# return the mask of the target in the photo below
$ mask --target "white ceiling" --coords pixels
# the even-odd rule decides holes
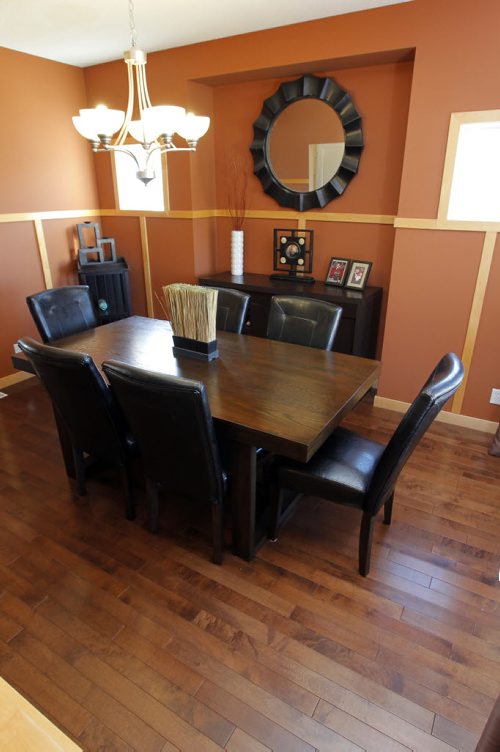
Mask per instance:
[[[121,58],[130,43],[128,0],[0,0],[0,46],[69,64],[83,67]],[[138,46],[149,52],[289,24],[404,2],[412,0],[134,0],[134,11]]]

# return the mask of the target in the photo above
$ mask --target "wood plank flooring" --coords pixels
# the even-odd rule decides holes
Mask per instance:
[[[472,752],[500,687],[500,459],[487,455],[491,435],[435,423],[407,465],[397,487],[392,527],[377,524],[370,577],[357,575],[358,513],[312,498],[303,498],[275,544],[267,542],[251,564],[227,554],[222,568],[210,562],[209,514],[193,505],[162,505],[160,535],[149,535],[141,489],[137,521],[125,520],[118,478],[110,471],[90,480],[88,497],[79,500],[64,473],[50,406],[39,385],[28,383],[11,388],[0,402],[0,674],[84,750],[190,751],[267,752],[361,751],[386,752]],[[371,437],[387,441],[400,416],[363,402],[345,423]]]

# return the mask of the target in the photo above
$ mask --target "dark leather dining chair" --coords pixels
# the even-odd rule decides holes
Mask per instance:
[[[341,427],[337,428],[307,464],[277,459],[270,473],[271,521],[269,537],[275,540],[281,513],[282,498],[284,489],[315,496],[361,510],[362,516],[359,543],[359,573],[365,577],[369,572],[372,536],[375,517],[384,506],[384,523],[390,525],[395,484],[403,467],[424,434],[444,405],[455,394],[463,379],[464,369],[460,360],[454,353],[448,353],[441,359],[401,421],[392,437],[386,446]]]
[[[224,288],[210,288],[218,290],[216,321],[216,329],[219,330],[233,332],[238,334],[242,333],[246,318],[251,295],[236,290]]]
[[[88,285],[75,285],[50,289],[28,296],[26,300],[36,326],[43,342],[47,343],[98,326],[98,319]]]
[[[500,694],[494,704],[489,717],[484,728],[475,750],[475,752],[499,752],[500,748]]]
[[[134,519],[134,509],[130,465],[135,453],[135,444],[128,431],[124,419],[110,390],[88,354],[64,350],[37,342],[30,338],[23,338],[17,343],[33,365],[34,371],[50,396],[55,412],[65,428],[71,443],[75,468],[78,495],[86,494],[86,455],[120,467],[126,504],[126,515],[128,519]]]
[[[289,296],[272,296],[267,329],[267,338],[279,340],[295,344],[308,346],[326,350],[332,350],[342,313],[342,308],[336,305],[325,301]]]
[[[163,489],[175,498],[182,497],[205,501],[211,505],[212,521],[213,561],[221,564],[223,555],[223,501],[227,479],[221,466],[213,422],[206,392],[204,385],[200,382],[140,369],[114,361],[106,361],[102,366],[114,393],[137,441],[143,461],[147,492],[150,506],[150,530],[156,533],[158,529],[159,503],[159,490]]]

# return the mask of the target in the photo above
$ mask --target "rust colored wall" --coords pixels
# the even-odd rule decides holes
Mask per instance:
[[[45,288],[33,221],[29,215],[34,212],[99,208],[92,156],[87,145],[72,126],[71,118],[85,102],[85,84],[83,70],[5,49],[0,47],[0,95],[5,106],[0,122],[0,149],[2,172],[0,187],[0,252],[1,256],[0,313],[3,322],[0,334],[0,377],[11,375],[13,370],[10,358],[15,340],[26,335],[37,336],[24,297]],[[71,263],[72,235],[77,218],[59,220],[46,220],[42,222],[54,285],[76,281],[76,271]],[[27,213],[27,221],[6,223],[7,216],[14,213]]]
[[[52,283],[54,287],[74,284],[78,284],[77,264],[79,243],[76,224],[94,220],[95,219],[84,216],[67,219],[46,220],[42,223],[52,277]]]
[[[362,117],[365,145],[358,173],[344,194],[326,207],[324,212],[349,212],[393,215],[397,212],[413,67],[413,63],[400,63],[339,70],[326,69],[318,74],[331,76],[344,88],[349,91]],[[219,86],[214,89],[217,178],[217,197],[219,205],[227,205],[227,187],[224,165],[233,155],[239,155],[246,165],[250,177],[248,189],[249,208],[273,211],[280,210],[275,201],[264,193],[260,182],[253,174],[253,163],[249,148],[253,138],[253,124],[260,114],[264,100],[275,93],[283,78],[270,78],[262,80]]]
[[[252,125],[261,109],[263,99],[273,93],[281,81],[307,73],[330,74],[351,93],[362,116],[366,145],[357,175],[343,196],[326,207],[324,212],[436,218],[450,113],[457,111],[498,108],[498,92],[500,5],[497,0],[416,0],[412,2],[149,54],[148,83],[154,103],[178,103],[212,118],[212,126],[195,155],[171,155],[169,164],[172,209],[227,209],[225,163],[232,154],[242,154],[251,174],[252,164],[248,148],[253,138]],[[307,221],[308,214],[301,215],[316,232],[314,275],[321,279],[332,254],[373,261],[370,283],[384,285],[387,305],[379,394],[409,402],[436,359],[446,350],[462,351],[485,233],[401,229],[375,224]],[[21,55],[14,83],[0,79],[4,96],[18,97],[12,124],[0,123],[1,144],[7,144],[32,107],[42,112],[46,130],[69,143],[63,166],[55,149],[47,161],[41,153],[4,156],[6,179],[0,192],[3,212],[94,206],[93,163],[85,143],[63,123],[82,106],[102,102],[122,108],[126,100],[125,66],[121,61],[88,69],[83,73],[71,68]],[[147,219],[154,290],[169,281],[194,281],[196,275],[229,267],[229,219],[208,220],[195,215],[193,219]],[[500,287],[499,247],[497,243],[489,278],[462,412],[494,421],[499,419],[499,408],[488,404],[489,389],[500,386],[500,354],[496,336]],[[277,204],[263,192],[259,182],[251,175],[248,193],[249,208],[264,213],[260,218],[248,218],[245,225],[245,269],[264,273],[270,272],[273,227],[288,227]],[[137,222],[120,216],[104,223],[136,262]],[[49,229],[46,221],[43,226],[50,239],[49,255],[61,279],[67,274],[64,227]],[[112,209],[114,200],[108,158],[99,154],[95,161],[101,208]],[[139,307],[144,304],[139,273],[134,276],[133,293]],[[33,248],[32,227],[12,233]],[[30,282],[41,278],[31,255]],[[21,298],[24,283],[19,273],[14,297]],[[0,50],[11,62],[19,54]],[[39,81],[52,79],[49,89]]]
[[[475,233],[439,232],[408,230],[403,237],[398,236],[395,246],[384,340],[383,361],[393,363],[393,369],[384,371],[384,395],[397,400],[408,401],[419,389],[441,355],[448,351],[462,352],[474,289],[474,283],[480,260],[482,244]]]
[[[44,288],[42,269],[39,260],[36,239],[32,222],[22,222],[14,224],[0,224],[0,246],[2,257],[2,271],[0,305],[0,314],[2,325],[0,336],[0,374],[4,375],[13,372],[10,357],[13,351],[13,344],[23,336],[39,337],[25,301],[26,296]]]
[[[167,220],[160,218],[148,219],[148,237],[151,266],[151,279],[154,296],[154,312],[157,317],[163,318],[163,313],[156,299],[156,294],[162,299],[162,287],[167,284],[180,281],[195,283],[196,277],[192,251],[193,243],[193,223],[189,220]]]
[[[479,415],[484,414],[484,407],[489,401],[492,388],[498,388],[500,381],[500,360],[498,343],[500,286],[500,240],[497,236],[496,246],[483,305],[480,327],[474,350],[474,356],[468,379],[468,383],[463,406],[463,412],[468,415]],[[497,421],[500,417],[500,410],[498,406],[490,405],[489,410],[490,419]],[[469,259],[464,259],[467,264]]]
[[[134,217],[102,217],[101,222],[102,236],[115,238],[117,257],[124,257],[129,267],[129,281],[131,296],[132,313],[136,315],[147,315],[144,274],[139,220]]]
[[[71,119],[85,103],[85,87],[83,70],[74,67],[0,48],[0,94],[6,108],[0,122],[0,144],[3,179],[0,183],[0,213],[25,212],[71,209],[89,209],[98,208],[96,185],[92,157],[87,145],[73,127]]]
[[[495,0],[483,0],[472,7],[466,0],[414,0],[414,2],[195,45],[150,55],[148,75],[154,100],[161,101],[160,90],[171,100],[186,103],[191,95],[189,82],[197,81],[213,88],[213,132],[217,207],[228,206],[223,166],[232,153],[243,155],[250,173],[253,165],[247,148],[252,139],[252,124],[258,115],[265,97],[271,95],[282,81],[308,72],[331,75],[351,93],[362,116],[366,144],[358,174],[343,196],[323,211],[435,218],[437,208],[450,112],[497,107],[496,71],[500,63],[496,32],[500,25],[500,7]],[[316,230],[314,274],[321,279],[331,254],[375,261],[369,282],[383,284],[389,301],[382,356],[381,395],[410,402],[433,360],[445,350],[463,348],[474,285],[484,234],[399,230],[379,225],[324,223],[307,224]],[[494,419],[499,412],[484,401],[485,388],[477,379],[483,349],[490,345],[489,304],[497,287],[498,264],[493,263],[464,407],[478,417]],[[245,269],[266,273],[270,271],[272,228],[289,224],[266,216],[245,221]],[[210,262],[206,236],[198,248],[195,233],[182,235],[190,261],[172,257],[167,271],[164,260],[152,261],[164,277],[181,278],[196,271],[198,254],[205,268]],[[178,162],[172,208],[184,208],[194,200],[193,192],[214,179],[207,165],[196,164],[196,155],[191,164],[200,168],[191,174],[191,196],[186,181],[186,172]],[[119,90],[116,64],[87,71],[89,95],[97,100],[104,91]],[[229,267],[229,220],[216,220],[215,271]],[[248,199],[250,209],[275,213],[280,211],[274,201],[263,193],[259,181],[250,176]],[[488,380],[500,382],[499,362],[487,362]],[[416,274],[424,267],[429,269],[424,289],[416,284]],[[210,189],[196,203],[197,208],[209,207]],[[415,50],[415,62],[401,62],[409,50]]]
[[[498,109],[497,76],[500,60],[497,30],[500,26],[500,4],[494,0],[483,0],[473,5],[463,0],[446,0],[436,3],[431,0],[416,0],[415,24],[416,54],[398,215],[404,217],[436,218],[450,116],[451,112]],[[397,229],[383,352],[383,368],[379,388],[380,395],[409,401],[438,356],[449,349],[460,353],[464,342],[484,233],[427,232]],[[495,331],[498,314],[494,301],[498,300],[499,282],[498,242],[491,269],[462,411],[467,414],[497,422],[500,417],[499,407],[488,404],[491,388],[500,385],[500,352]],[[432,270],[425,286],[425,298],[415,282],[417,270],[424,265]],[[432,23],[425,22],[432,14]]]

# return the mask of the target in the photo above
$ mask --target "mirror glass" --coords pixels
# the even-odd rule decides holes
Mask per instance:
[[[307,74],[297,79],[283,82],[273,95],[264,100],[261,113],[253,123],[254,137],[250,147],[254,163],[254,173],[261,182],[265,193],[269,195],[281,206],[300,211],[324,207],[332,200],[342,195],[357,171],[363,147],[363,137],[361,119],[348,92],[343,89],[332,79]]]
[[[289,105],[280,113],[274,122],[269,137],[267,147],[270,166],[278,181],[288,189],[295,192],[306,192],[316,190],[328,183],[338,171],[345,152],[345,137],[343,125],[335,110],[323,101],[312,98],[304,98]]]

